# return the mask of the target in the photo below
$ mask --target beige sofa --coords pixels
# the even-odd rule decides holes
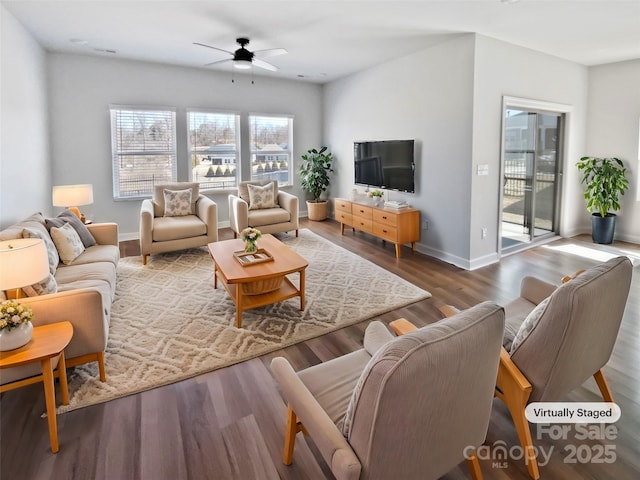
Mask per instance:
[[[120,257],[118,243],[118,226],[114,222],[86,225],[97,243],[89,247],[69,265],[59,263],[55,268],[54,277],[57,284],[57,292],[19,299],[19,301],[30,306],[34,313],[34,326],[69,320],[74,328],[73,338],[65,350],[68,367],[94,361],[98,362],[101,380],[105,380],[104,365],[104,353],[108,339],[111,305],[114,298],[116,285],[116,267]],[[37,213],[11,226],[0,232],[0,240],[9,240],[23,237],[25,229],[50,237],[42,214]],[[1,370],[0,384],[4,384],[39,374],[40,368],[39,364]]]

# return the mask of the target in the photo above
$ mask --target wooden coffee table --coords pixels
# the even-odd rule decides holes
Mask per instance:
[[[295,297],[300,297],[300,310],[304,310],[305,280],[305,270],[308,265],[307,261],[271,235],[267,234],[262,236],[258,242],[258,247],[265,250],[273,257],[272,261],[243,266],[234,256],[234,252],[243,251],[244,243],[241,239],[228,240],[210,243],[208,249],[214,263],[214,288],[216,288],[219,279],[236,305],[236,324],[237,328],[242,328],[242,312],[251,309],[279,302]],[[283,282],[277,290],[256,294],[252,292],[260,289],[260,285],[266,285],[279,280]],[[299,289],[286,276],[298,272],[299,274]]]

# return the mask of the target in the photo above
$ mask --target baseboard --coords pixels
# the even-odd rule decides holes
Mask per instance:
[[[466,259],[422,244],[416,244],[416,250],[424,254],[466,270],[473,270],[498,262],[499,260],[496,252],[473,260]]]

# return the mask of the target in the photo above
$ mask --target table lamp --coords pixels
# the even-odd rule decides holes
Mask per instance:
[[[84,217],[79,211],[78,206],[88,205],[93,203],[93,188],[92,184],[80,184],[76,185],[69,185],[53,186],[52,199],[53,206],[68,208],[79,218],[84,222]]]
[[[7,298],[22,298],[21,288],[40,282],[49,275],[49,269],[47,249],[44,240],[33,238],[0,241],[0,290],[7,291]]]

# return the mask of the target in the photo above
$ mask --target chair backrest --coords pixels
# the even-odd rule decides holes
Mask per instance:
[[[533,386],[529,401],[561,401],[564,395],[579,386],[606,364],[614,347],[630,287],[633,266],[627,257],[617,257],[587,270],[554,291],[538,323],[527,337],[511,355],[512,359]]]
[[[438,478],[464,460],[465,446],[478,447],[485,439],[491,410],[504,325],[504,310],[493,302],[485,302],[456,315],[392,340],[373,356],[361,379],[360,395],[354,410],[348,441],[361,462],[362,470],[361,479],[419,478],[423,479]]]
[[[192,189],[192,209],[195,213],[195,205],[199,196],[199,183],[195,182],[174,182],[176,183],[155,184],[154,186],[152,199],[154,208],[154,216],[159,217],[164,215],[165,208],[164,197],[164,189],[173,190],[175,191],[180,190]]]

